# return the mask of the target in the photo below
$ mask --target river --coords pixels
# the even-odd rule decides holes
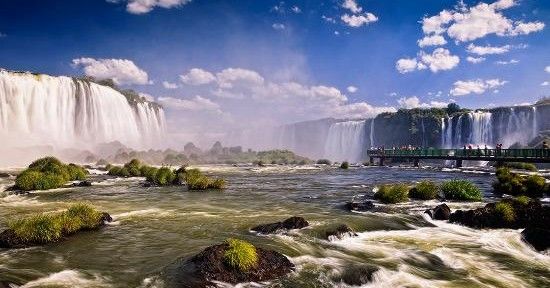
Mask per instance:
[[[384,212],[349,213],[340,207],[347,201],[369,198],[375,185],[383,183],[412,182],[428,179],[439,182],[446,179],[467,178],[482,188],[488,202],[491,197],[491,186],[494,176],[487,173],[468,173],[427,168],[423,169],[370,167],[345,170],[335,168],[309,166],[235,167],[219,165],[199,167],[208,174],[227,178],[228,186],[225,191],[189,192],[181,187],[141,187],[139,178],[105,180],[90,187],[62,189],[25,195],[12,195],[5,192],[0,195],[0,230],[5,229],[9,220],[32,213],[64,209],[72,202],[87,201],[113,216],[114,222],[98,231],[80,233],[63,242],[28,249],[0,250],[0,281],[19,283],[24,287],[170,287],[168,274],[161,272],[178,258],[192,256],[208,246],[219,243],[230,237],[245,239],[260,247],[272,249],[287,255],[297,267],[296,272],[270,283],[259,284],[243,284],[238,287],[349,287],[339,281],[339,275],[352,272],[360,265],[378,268],[367,287],[550,287],[550,254],[537,252],[521,241],[520,230],[476,230],[426,218],[422,212],[427,208],[436,206],[438,201],[414,201],[385,207]],[[293,215],[301,216],[310,222],[311,227],[282,234],[260,236],[248,231],[255,225],[283,220]],[[334,241],[324,240],[324,232],[340,224],[347,224],[359,232],[357,237]],[[484,203],[450,202],[451,209],[479,207]],[[12,180],[0,179],[0,190],[11,184]]]

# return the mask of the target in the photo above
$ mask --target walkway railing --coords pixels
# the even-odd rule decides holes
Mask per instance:
[[[384,150],[368,150],[368,156],[377,157],[397,157],[428,158],[435,157],[464,158],[470,157],[475,158],[485,157],[490,158],[494,157],[501,158],[516,158],[520,159],[531,158],[542,158],[540,159],[550,158],[550,149],[410,149],[388,149]]]

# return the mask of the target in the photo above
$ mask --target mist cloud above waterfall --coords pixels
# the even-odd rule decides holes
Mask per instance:
[[[125,59],[104,59],[82,58],[72,59],[72,63],[75,68],[83,67],[85,75],[93,77],[101,80],[108,79],[112,79],[116,84],[121,85],[136,84],[141,85],[152,84],[152,81],[149,81],[147,72],[139,68],[133,61]]]

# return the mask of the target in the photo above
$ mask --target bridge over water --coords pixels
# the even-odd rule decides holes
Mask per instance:
[[[479,161],[510,162],[548,163],[550,163],[550,149],[387,149],[383,150],[368,150],[368,155],[370,159],[372,165],[377,158],[380,166],[384,165],[386,159],[397,159],[413,161],[415,166],[418,166],[421,159],[426,159],[449,160],[456,161],[456,167],[462,167],[462,161],[466,160]]]

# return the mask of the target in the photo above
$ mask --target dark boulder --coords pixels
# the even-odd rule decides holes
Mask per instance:
[[[326,238],[329,240],[336,238],[338,239],[342,239],[346,237],[353,237],[357,236],[357,235],[354,230],[350,227],[344,224],[339,226],[334,230],[328,231],[326,233]]]
[[[0,178],[7,178],[11,177],[11,174],[3,172],[0,172]]]
[[[536,250],[540,251],[544,251],[550,247],[550,230],[546,228],[532,227],[528,227],[521,232],[523,240],[533,246]]]
[[[269,281],[285,275],[294,270],[294,265],[283,255],[277,252],[260,248],[255,248],[258,255],[258,262],[256,266],[246,271],[242,271],[234,268],[228,265],[224,262],[224,254],[228,244],[220,244],[207,248],[192,258],[179,260],[163,273],[168,275],[167,281],[170,287],[194,288],[215,287],[214,281],[219,281],[232,284],[251,282]]]
[[[377,267],[369,265],[353,265],[352,267],[347,267],[336,281],[346,283],[344,284],[355,286],[360,286],[366,284],[372,280],[373,274],[379,270]]]
[[[432,219],[439,220],[449,220],[449,219],[451,212],[450,208],[444,203],[439,205],[432,209],[428,209],[423,213],[427,213]]]
[[[276,231],[284,230],[301,229],[310,225],[304,218],[295,216],[285,220],[282,222],[278,222],[260,225],[253,228],[250,230],[265,234],[270,234],[278,232]]]
[[[73,187],[88,187],[92,186],[92,182],[88,181],[80,181],[82,182],[73,183]]]
[[[349,202],[345,204],[344,208],[349,211],[367,211],[372,210],[375,206],[372,201],[366,201],[364,202]]]

